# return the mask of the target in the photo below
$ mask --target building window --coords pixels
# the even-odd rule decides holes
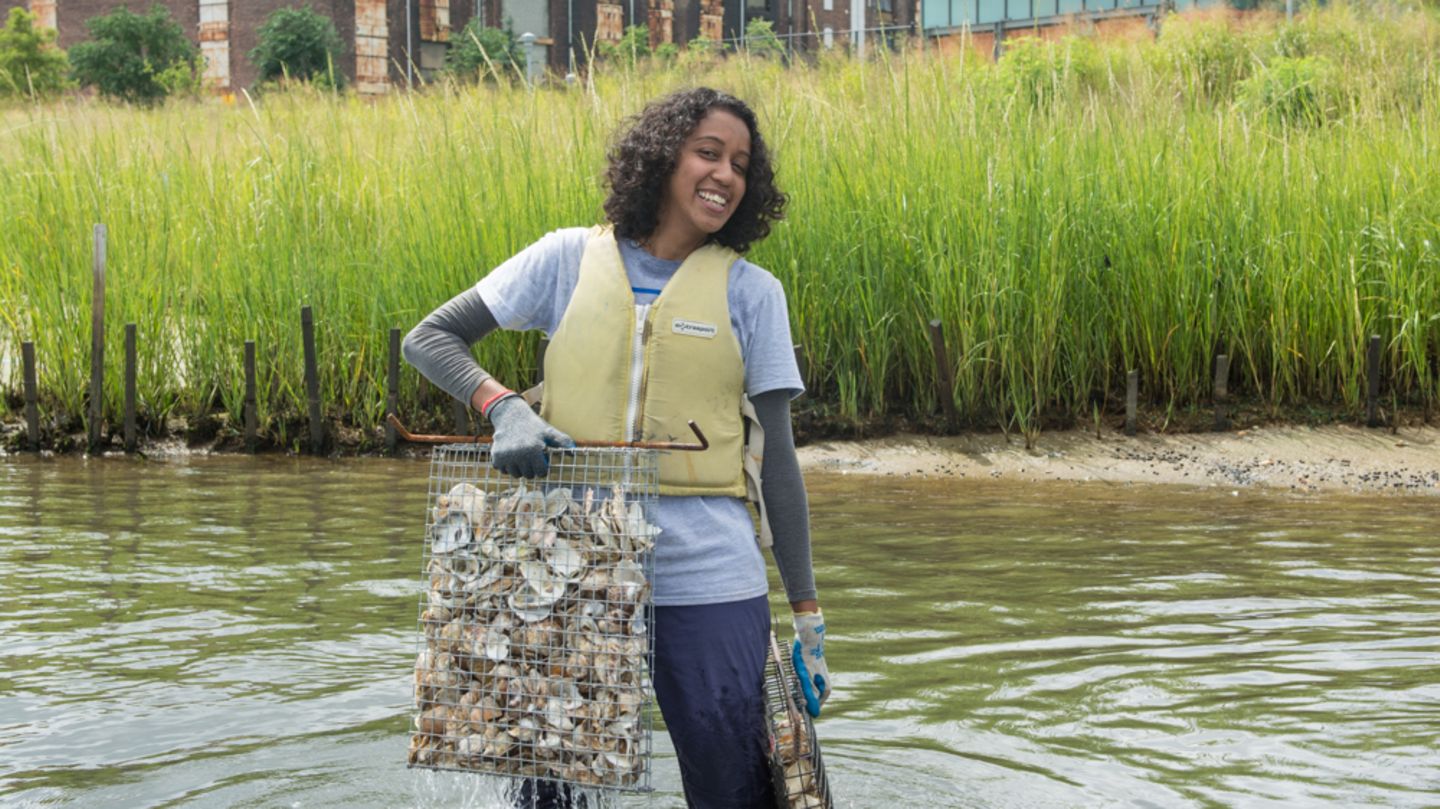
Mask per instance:
[[[822,10],[827,11],[833,11],[834,7],[833,0],[823,0]]]
[[[823,29],[822,38],[823,36],[823,44],[825,48],[832,48],[834,43],[834,29],[828,26]]]

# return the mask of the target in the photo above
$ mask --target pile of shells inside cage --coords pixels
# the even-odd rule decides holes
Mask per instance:
[[[508,484],[504,490],[486,491],[463,481],[435,499],[427,532],[424,599],[420,621],[424,640],[415,667],[416,726],[409,750],[410,765],[544,778],[599,787],[633,788],[647,772],[651,729],[644,715],[648,687],[647,664],[652,646],[647,625],[651,592],[644,563],[658,533],[637,499],[628,500],[622,488],[573,490]]]

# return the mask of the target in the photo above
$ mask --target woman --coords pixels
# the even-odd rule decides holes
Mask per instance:
[[[752,111],[740,99],[708,88],[680,91],[653,103],[629,121],[608,155],[607,228],[559,230],[546,235],[430,315],[405,338],[405,358],[440,387],[487,416],[493,427],[492,464],[504,473],[531,478],[546,472],[546,448],[569,446],[572,437],[601,440],[683,439],[685,419],[696,419],[712,442],[705,453],[670,453],[662,459],[654,566],[655,656],[652,676],[659,705],[677,753],[687,802],[691,807],[753,807],[773,804],[763,746],[763,674],[770,624],[764,563],[746,504],[741,449],[743,401],[748,397],[764,436],[763,503],[816,708],[828,695],[828,674],[823,656],[824,631],[811,570],[806,496],[793,445],[788,401],[804,389],[794,361],[783,290],[774,276],[739,257],[782,216],[786,198],[775,186],[773,165]],[[552,338],[545,359],[546,389],[541,414],[475,364],[467,348],[497,327],[544,330]]]

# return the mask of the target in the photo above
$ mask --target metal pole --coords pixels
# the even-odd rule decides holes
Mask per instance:
[[[406,0],[405,9],[406,20],[405,24],[406,34],[406,73],[407,89],[413,89],[413,67],[414,63],[413,48],[412,24],[411,20],[412,14],[412,0]]]
[[[852,0],[851,9],[852,44],[855,49],[856,57],[863,59],[865,55],[865,0]]]

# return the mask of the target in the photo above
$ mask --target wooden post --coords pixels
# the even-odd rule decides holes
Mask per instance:
[[[137,339],[136,324],[128,322],[125,326],[124,411],[123,431],[125,452],[133,452],[137,446],[136,427],[137,374]]]
[[[944,341],[943,328],[940,320],[932,319],[929,323],[929,332],[936,369],[936,381],[937,393],[943,408],[947,422],[953,423],[957,420],[954,401],[954,378]]]
[[[466,403],[452,397],[451,399],[452,407],[452,417],[454,429],[456,435],[465,435],[469,434],[469,408]]]
[[[1136,426],[1138,403],[1138,370],[1127,371],[1126,410],[1124,431],[1127,436],[1134,436],[1136,432]]]
[[[1366,423],[1368,427],[1376,427],[1381,425],[1378,414],[1379,378],[1381,339],[1379,335],[1371,335],[1368,341],[1366,359],[1367,378]]]
[[[549,338],[542,338],[539,342],[537,352],[537,361],[536,384],[543,383],[544,379],[544,362],[546,354],[548,350]]]
[[[386,415],[398,415],[398,406],[401,341],[401,333],[399,328],[393,328],[389,330]],[[395,428],[387,420],[385,427],[385,443],[387,452],[394,454],[398,439]]]
[[[301,311],[303,344],[304,350],[304,378],[308,402],[311,451],[316,454],[321,453],[323,448],[323,425],[321,419],[318,372],[312,308],[304,305]]]
[[[257,395],[256,348],[254,340],[247,340],[244,344],[244,365],[245,391],[243,405],[244,439],[247,451],[254,453],[258,443],[257,420]]]
[[[88,442],[89,451],[94,452],[99,449],[103,414],[104,315],[104,303],[107,231],[105,224],[95,224],[93,232],[93,255],[92,274],[93,280],[92,303],[92,342]]]
[[[38,402],[37,379],[34,345],[33,341],[23,341],[22,347],[23,382],[27,431],[30,448],[38,451],[40,447],[40,434],[38,412]]]
[[[1215,414],[1214,419],[1214,430],[1219,431],[1227,429],[1229,424],[1226,412],[1226,403],[1228,396],[1228,380],[1229,358],[1226,354],[1216,355],[1215,362],[1214,391]]]

